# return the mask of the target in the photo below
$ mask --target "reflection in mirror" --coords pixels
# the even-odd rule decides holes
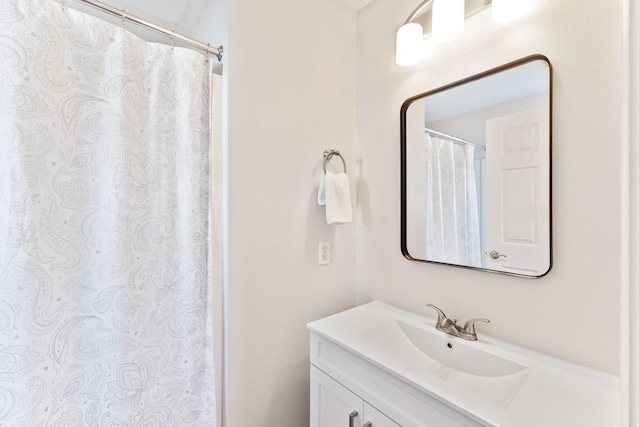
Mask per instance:
[[[551,65],[546,57],[534,55],[409,99],[403,105],[401,111],[402,211],[401,245],[404,256],[410,260],[435,262],[529,277],[541,277],[551,269],[551,163],[550,159],[551,109]]]

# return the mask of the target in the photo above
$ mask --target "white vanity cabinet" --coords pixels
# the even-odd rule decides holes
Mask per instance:
[[[310,393],[311,427],[472,427],[493,425],[475,421],[456,411],[447,405],[431,397],[348,350],[313,332],[311,332],[311,365],[310,370],[311,388]],[[358,413],[351,420],[350,416],[354,411]]]
[[[371,303],[310,323],[308,327],[310,331],[311,427],[599,427],[619,425],[619,378],[481,336],[477,341],[466,341],[436,330],[433,320],[378,302]]]
[[[372,424],[368,427],[400,427],[400,425],[396,423],[385,415],[373,407],[364,402],[364,412],[366,420]],[[365,427],[367,427],[366,424],[365,422]]]
[[[399,427],[399,425],[374,408],[358,396],[311,364],[310,374],[311,384],[311,427]]]

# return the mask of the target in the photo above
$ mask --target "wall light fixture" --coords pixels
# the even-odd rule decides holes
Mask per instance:
[[[412,21],[423,12],[432,11],[432,37],[435,42],[442,43],[453,40],[460,36],[464,30],[465,10],[465,0],[424,0],[413,11],[402,26],[396,32],[396,63],[401,66],[413,66],[425,58],[427,49],[423,27],[418,23]],[[531,0],[491,0],[492,14],[493,21],[497,23],[503,23],[512,21],[524,15],[530,10]],[[467,17],[478,11],[474,10]]]
[[[464,0],[434,0],[432,10],[432,34],[433,40],[440,43],[454,40],[462,34],[464,27],[465,4]]]

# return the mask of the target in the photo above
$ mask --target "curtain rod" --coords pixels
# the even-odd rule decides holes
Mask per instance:
[[[78,1],[122,19],[143,27],[165,35],[184,43],[195,47],[217,57],[218,61],[222,60],[223,47],[220,46],[216,48],[190,37],[165,28],[134,15],[128,14],[125,9],[119,9],[97,0],[78,0]],[[62,4],[64,8],[65,0],[62,0]]]
[[[452,140],[456,142],[458,142],[470,145],[486,151],[486,147],[476,143],[472,142],[459,138],[440,132],[425,127],[424,130],[426,132]]]

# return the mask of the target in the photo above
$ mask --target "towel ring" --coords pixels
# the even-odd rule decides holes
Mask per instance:
[[[329,161],[335,156],[339,156],[342,161],[344,167],[344,171],[345,175],[347,171],[346,163],[344,159],[338,150],[330,149],[326,149],[323,154],[324,156],[323,169],[325,174],[327,173],[326,166],[328,161]]]

